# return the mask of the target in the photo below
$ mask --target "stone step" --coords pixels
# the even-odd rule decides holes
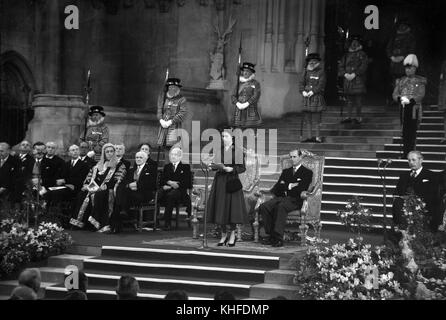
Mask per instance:
[[[446,152],[446,145],[436,144],[438,145],[432,144],[417,144],[417,150],[423,152],[421,153],[428,152]],[[387,151],[400,151],[401,149],[401,144],[385,144],[384,146],[384,150]]]
[[[321,123],[320,130],[332,130],[345,128],[346,129],[360,129],[365,128],[368,130],[388,130],[397,129],[400,127],[399,123],[381,123],[377,122],[375,123],[371,123],[359,125],[357,126],[345,125],[337,123]],[[443,124],[439,123],[426,123],[422,122],[420,126],[419,130],[444,130]]]
[[[426,145],[424,144],[433,145],[444,145],[440,143],[445,138],[443,137],[417,137],[416,142],[417,145]],[[401,144],[402,142],[402,138],[400,137],[393,137],[393,140],[392,140],[394,144]]]
[[[284,285],[278,284],[265,283],[261,284],[255,285],[251,287],[250,298],[266,300],[279,296],[283,296],[290,300],[296,299],[296,294],[297,287],[293,285]]]
[[[266,284],[287,285],[293,285],[294,283],[294,279],[296,272],[293,270],[286,270],[276,269],[278,270],[273,270],[265,272],[265,282]]]
[[[54,267],[65,268],[68,266],[75,266],[80,270],[84,269],[83,268],[83,261],[86,259],[93,258],[94,256],[79,255],[71,254],[62,254],[64,255],[53,256],[48,259],[48,266],[50,267]]]
[[[64,279],[65,268],[49,267],[41,267],[39,269],[41,273],[42,281],[52,283],[62,283]]]
[[[390,158],[392,159],[399,158],[403,155],[401,151],[395,151],[381,150],[376,152],[376,156],[379,158]],[[424,159],[429,160],[444,160],[445,158],[445,153],[443,152],[432,152],[428,151],[430,152],[423,152]]]

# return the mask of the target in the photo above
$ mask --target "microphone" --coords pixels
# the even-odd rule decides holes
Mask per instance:
[[[385,161],[382,159],[377,159],[378,163],[378,167],[379,166]]]
[[[388,166],[393,162],[392,159],[387,159],[386,162],[386,166]]]

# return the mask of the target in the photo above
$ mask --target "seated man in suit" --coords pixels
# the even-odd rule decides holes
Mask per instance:
[[[394,195],[395,196],[392,210],[393,216],[393,223],[396,228],[401,228],[403,220],[402,217],[402,212],[404,201],[400,196],[415,195],[421,198],[426,204],[426,214],[430,221],[430,226],[432,231],[436,231],[441,223],[437,211],[437,179],[434,173],[427,169],[423,168],[423,155],[418,151],[411,151],[408,155],[409,166],[411,170],[400,175]]]
[[[156,187],[157,177],[157,166],[156,162],[149,158],[146,152],[137,152],[135,156],[135,164],[127,173],[123,182],[117,192],[116,204],[112,219],[112,233],[119,233],[121,225],[119,217],[120,213],[129,215],[132,207],[148,203],[153,199],[157,186]]]
[[[169,157],[170,163],[166,164],[164,167],[160,182],[161,187],[160,200],[161,205],[165,206],[164,218],[165,222],[164,230],[169,231],[171,228],[171,223],[172,211],[178,205],[182,203],[186,203],[188,207],[188,214],[191,210],[190,199],[187,193],[187,190],[192,188],[191,181],[191,169],[189,164],[184,164],[181,162],[182,156],[182,149],[178,147],[174,147],[170,150]]]
[[[124,145],[122,144],[116,144],[115,147],[116,156],[118,163],[118,168],[122,162],[125,166],[127,172],[130,168],[131,162],[123,158],[126,150]]]
[[[79,145],[80,155],[80,160],[88,165],[89,169],[93,168],[96,164],[96,162],[94,159],[94,151],[89,151],[89,145],[87,142],[83,141],[81,141]],[[87,154],[91,153],[90,154],[90,155]]]
[[[42,160],[40,168],[41,172],[40,172],[42,180],[42,185],[45,189],[46,193],[50,187],[54,187],[58,186],[62,177],[62,171],[64,166],[64,162],[59,156],[55,155],[57,148],[56,144],[53,142],[48,142],[45,146],[44,150],[46,153]],[[39,148],[42,146],[39,142]]]
[[[259,208],[259,212],[262,217],[266,234],[270,237],[263,242],[274,247],[279,247],[283,246],[283,235],[287,219],[288,213],[295,210],[300,210],[302,206],[304,198],[308,196],[307,191],[312,181],[313,172],[301,165],[303,155],[301,150],[291,150],[290,155],[293,165],[291,168],[283,170],[278,181],[274,186],[271,191],[276,197],[262,204]]]
[[[19,164],[17,176],[15,183],[14,201],[18,206],[22,201],[24,192],[29,181],[31,180],[34,163],[34,158],[31,154],[31,143],[25,140],[19,144],[19,155],[18,153]]]
[[[56,187],[51,187],[45,195],[45,197],[48,202],[61,201],[68,201],[74,199],[80,191],[83,185],[83,183],[89,171],[88,165],[80,160],[79,153],[79,148],[76,144],[69,147],[68,153],[71,159],[64,163],[60,179],[56,180]]]
[[[10,148],[9,144],[4,142],[0,142],[0,210],[3,206],[3,204],[7,205],[8,208],[11,200],[14,195],[14,186],[15,182],[18,172],[18,165],[19,167],[18,159],[10,155]]]

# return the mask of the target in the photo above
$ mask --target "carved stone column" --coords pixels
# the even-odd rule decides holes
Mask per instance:
[[[58,147],[64,150],[70,145],[74,143],[78,143],[79,138],[82,134],[81,129],[83,125],[84,116],[86,108],[81,96],[73,95],[38,94],[34,96],[32,104],[35,113],[33,120],[29,123],[26,138],[30,141],[54,141]]]

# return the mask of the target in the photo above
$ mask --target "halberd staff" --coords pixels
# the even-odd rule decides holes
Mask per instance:
[[[92,90],[90,83],[91,83],[91,74],[90,70],[88,70],[87,77],[87,84],[85,88],[85,102],[87,109],[88,110],[89,110],[89,106],[90,94]],[[89,117],[88,112],[86,113],[84,124],[84,130],[83,141],[86,141],[87,130],[87,126],[88,118]]]

